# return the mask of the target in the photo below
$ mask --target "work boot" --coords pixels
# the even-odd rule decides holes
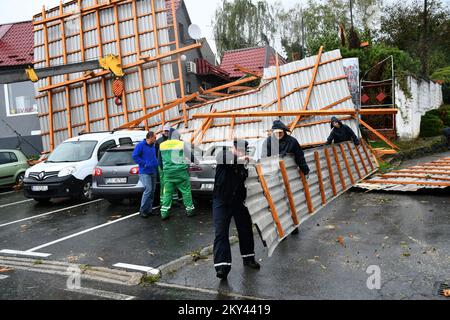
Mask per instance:
[[[140,211],[140,217],[144,219],[146,219],[150,216],[142,211]]]
[[[216,276],[222,280],[226,280],[228,275],[228,272],[225,272],[225,271],[221,269],[222,270],[218,270],[216,273]]]
[[[244,260],[243,263],[245,267],[248,267],[252,269],[259,270],[261,266],[255,259],[251,259],[249,260]]]
[[[161,217],[162,221],[166,221],[167,220],[170,218],[170,214],[168,212],[166,213],[162,213],[161,211]]]
[[[196,211],[194,210],[190,210],[192,211],[186,211],[187,216],[189,217],[193,217],[197,215]]]

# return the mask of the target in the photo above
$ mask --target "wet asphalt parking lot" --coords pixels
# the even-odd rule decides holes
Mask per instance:
[[[436,285],[450,281],[450,194],[448,189],[443,191],[408,193],[365,192],[353,190],[340,197],[300,227],[300,234],[291,236],[281,244],[270,259],[259,238],[255,233],[256,253],[263,268],[258,272],[244,269],[239,257],[238,246],[233,246],[233,268],[227,282],[219,282],[215,277],[211,256],[203,256],[197,261],[162,277],[157,284],[146,283],[132,286],[126,286],[93,281],[83,281],[83,291],[67,290],[67,277],[55,274],[0,267],[0,299],[244,299],[447,299],[436,295]],[[125,202],[121,205],[112,205],[102,199],[82,204],[62,199],[43,206],[27,199],[21,193],[0,189],[0,250],[11,250],[0,256],[25,258],[64,262],[90,266],[110,268],[119,263],[156,268],[212,244],[213,234],[211,207],[209,200],[199,200],[198,215],[192,218],[185,217],[182,208],[176,208],[171,219],[163,223],[157,215],[144,220],[137,215],[138,204]],[[379,267],[381,274],[381,288],[370,290],[367,286],[369,265]],[[10,252],[26,252],[31,255],[27,257]]]

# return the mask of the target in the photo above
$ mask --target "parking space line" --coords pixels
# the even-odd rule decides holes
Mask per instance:
[[[6,195],[18,192],[16,191],[10,191],[6,192],[0,193],[0,195]]]
[[[14,255],[18,255],[34,257],[40,257],[45,258],[51,256],[51,254],[45,253],[34,252],[24,251],[15,250],[3,249],[4,250],[0,250],[0,253]]]
[[[168,283],[159,282],[155,282],[154,285],[164,288],[175,289],[192,291],[209,294],[214,295],[220,295],[228,297],[231,297],[239,299],[252,300],[266,300],[265,298],[236,294],[236,293],[220,291],[216,290],[200,288],[187,286]]]
[[[142,271],[156,276],[160,274],[160,270],[151,267],[135,265],[131,264],[121,263],[118,263],[113,265],[113,267],[114,267],[133,270],[139,271]]]
[[[0,209],[3,208],[10,206],[11,206],[24,203],[34,201],[33,199],[29,199],[21,201],[8,204],[2,205],[0,205]]]
[[[70,210],[79,207],[95,203],[101,201],[103,201],[103,199],[96,199],[98,200],[93,200],[93,201],[80,204],[65,208],[60,209],[46,213],[18,220],[2,224],[0,224],[0,228],[3,227],[22,222],[29,220],[38,218],[56,213],[63,211]]]
[[[9,276],[4,275],[0,275],[0,280],[3,280],[9,278]]]
[[[76,293],[79,293],[87,295],[95,296],[112,300],[132,300],[136,298],[137,297],[113,292],[89,288],[85,288],[81,287],[83,288],[73,289],[65,289],[65,291]]]
[[[122,218],[103,224],[88,229],[62,238],[45,244],[39,246],[28,250],[25,252],[34,252],[46,247],[56,244],[75,237],[82,235],[101,228],[129,219],[139,215],[139,212],[132,214]]]

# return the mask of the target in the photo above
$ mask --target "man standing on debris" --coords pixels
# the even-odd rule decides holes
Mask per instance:
[[[221,279],[226,279],[231,269],[231,264],[232,260],[229,239],[229,230],[232,216],[234,217],[239,239],[240,252],[242,256],[244,266],[254,269],[259,269],[260,265],[255,259],[254,246],[254,242],[251,217],[244,203],[246,196],[246,190],[245,181],[248,176],[248,170],[245,164],[249,161],[249,157],[245,155],[248,147],[248,142],[235,140],[231,151],[225,148],[217,154],[216,158],[217,162],[213,195],[213,218],[215,229],[214,252],[214,263],[217,277]]]
[[[352,140],[355,145],[359,145],[360,143],[359,139],[351,128],[343,123],[335,117],[331,117],[331,126],[332,130],[330,135],[327,140],[327,144],[338,143],[339,143]]]
[[[162,136],[156,141],[156,152],[159,158],[159,153],[160,145],[171,138],[171,134],[176,130],[171,127],[172,126],[166,125],[163,128]],[[158,171],[160,183],[160,203],[162,204],[163,199],[164,181],[164,177],[162,168],[161,163],[160,163],[158,167]]]
[[[262,151],[263,157],[269,157],[277,155],[281,155],[282,157],[288,154],[293,154],[295,159],[296,163],[305,176],[308,176],[310,170],[306,162],[303,151],[298,141],[293,137],[289,135],[290,131],[288,127],[284,123],[279,120],[273,121],[272,131],[272,135],[265,140],[263,144]]]
[[[185,142],[181,141],[179,132],[175,129],[172,133],[170,138],[159,146],[159,162],[162,168],[164,179],[163,201],[161,207],[161,216],[164,221],[170,217],[169,212],[172,206],[173,196],[177,189],[181,192],[187,215],[191,217],[195,215],[194,210],[195,208],[193,202],[191,190],[190,177],[188,172],[189,164],[192,163],[198,163],[197,159],[195,159],[194,154],[189,146]]]
[[[158,162],[156,154],[155,141],[156,143],[156,136],[154,132],[151,131],[146,134],[146,139],[141,142],[136,146],[132,156],[133,160],[139,165],[139,179],[144,187],[144,192],[142,196],[140,211],[141,218],[146,218],[153,213],[152,212],[154,196],[156,185]]]

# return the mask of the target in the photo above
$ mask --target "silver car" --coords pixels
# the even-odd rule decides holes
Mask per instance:
[[[211,197],[214,187],[215,176],[217,164],[216,157],[219,152],[224,149],[231,149],[232,144],[230,142],[229,144],[225,144],[213,146],[203,152],[202,152],[195,148],[196,157],[201,159],[198,165],[191,165],[189,169],[190,175],[192,195],[199,197],[205,196],[206,197]],[[249,156],[254,158],[257,147],[257,141],[249,141]]]
[[[141,197],[144,190],[143,186],[139,181],[139,167],[134,161],[132,157],[134,149],[134,145],[126,145],[109,149],[104,155],[98,163],[93,173],[93,180],[92,191],[94,196],[105,199],[111,203],[116,204],[122,203],[125,198],[131,199]]]

